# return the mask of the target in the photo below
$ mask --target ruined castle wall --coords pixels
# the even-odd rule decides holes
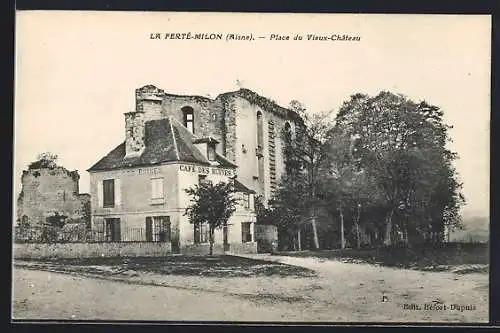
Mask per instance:
[[[267,200],[271,197],[273,189],[277,186],[284,172],[283,142],[282,141],[281,132],[284,128],[286,119],[264,108],[236,95],[226,96],[225,107],[226,143],[227,157],[239,166],[237,170],[238,179],[248,186],[254,189]],[[259,177],[257,150],[257,114],[260,110],[263,116],[263,149],[264,177]]]
[[[63,215],[73,218],[81,218],[82,204],[86,201],[90,199],[85,196],[79,196],[79,176],[77,172],[71,172],[61,167],[51,169],[39,169],[24,171],[22,178],[22,190],[18,200],[18,205],[17,210],[19,219],[26,215],[30,224],[40,223],[44,223],[47,216],[52,215],[56,212]]]
[[[223,153],[224,127],[224,122],[222,102],[217,100],[216,101],[196,96],[183,96],[165,95],[162,104],[162,114],[164,118],[170,116],[183,124],[183,113],[182,108],[186,107],[190,107],[193,109],[194,117],[194,134],[199,137],[204,137],[209,136],[213,137],[219,141],[218,150],[219,153]]]

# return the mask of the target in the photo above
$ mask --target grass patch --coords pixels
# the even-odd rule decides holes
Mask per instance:
[[[91,258],[40,260],[27,261],[31,267],[62,269],[73,272],[83,272],[104,275],[130,274],[136,272],[153,273],[165,275],[196,276],[201,276],[222,278],[233,277],[277,276],[286,277],[308,277],[315,276],[314,271],[301,267],[272,262],[233,256],[222,255],[212,257],[192,256],[168,256],[159,258],[143,257],[127,258],[123,257],[105,258]]]
[[[449,271],[461,266],[456,272],[463,274],[479,272],[484,273],[488,273],[489,257],[489,253],[488,244],[476,243],[445,243],[432,246],[417,245],[410,248],[400,247],[387,247],[376,249],[359,249],[332,250],[312,251],[290,252],[279,252],[278,255],[298,257],[313,257],[331,260],[340,260],[346,262],[357,263],[361,262],[385,266],[428,271]]]

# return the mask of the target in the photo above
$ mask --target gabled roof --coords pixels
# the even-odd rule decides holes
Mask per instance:
[[[168,117],[169,118],[147,121],[145,124],[145,147],[144,151],[140,156],[134,157],[125,157],[125,142],[123,142],[115,148],[86,171],[101,171],[132,167],[155,165],[167,162],[191,162],[206,165],[212,165],[208,160],[193,143],[197,138],[175,119]],[[218,162],[220,167],[236,168],[236,165],[217,153],[216,155],[216,162]]]

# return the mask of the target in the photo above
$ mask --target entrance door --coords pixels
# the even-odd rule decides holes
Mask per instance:
[[[230,247],[229,243],[228,242],[228,227],[229,226],[225,225],[223,227],[223,243],[224,251],[229,251]]]

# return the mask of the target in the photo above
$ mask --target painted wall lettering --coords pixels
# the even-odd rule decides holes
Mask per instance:
[[[233,170],[227,169],[212,168],[208,167],[189,165],[180,165],[178,170],[185,172],[190,172],[202,174],[207,174],[222,175],[230,177],[233,176]]]

